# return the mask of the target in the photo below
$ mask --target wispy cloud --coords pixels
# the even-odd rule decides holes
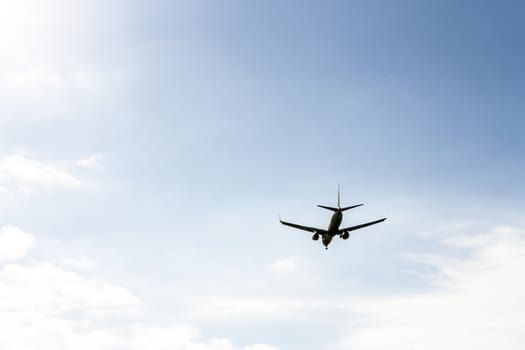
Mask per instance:
[[[93,260],[83,256],[84,257],[78,258],[70,258],[64,259],[62,260],[62,264],[66,265],[66,266],[74,269],[83,270],[91,270],[95,268],[97,263]]]
[[[75,188],[82,185],[81,180],[76,177],[59,165],[52,162],[36,160],[22,153],[19,153],[0,157],[0,192],[11,194],[29,194],[36,188],[54,187]]]
[[[299,259],[295,256],[291,256],[278,260],[274,262],[270,265],[270,268],[274,273],[283,275],[285,274],[289,274],[295,272],[298,268],[300,263]]]
[[[0,228],[0,261],[16,260],[21,258],[25,256],[34,243],[34,239],[32,235],[24,232],[17,227],[12,225],[8,225]]]
[[[446,242],[452,247],[460,249],[469,248],[468,257],[460,259],[424,259],[436,269],[430,276],[434,289],[430,292],[414,294],[400,295],[384,298],[363,299],[357,303],[352,303],[351,310],[361,315],[358,322],[348,328],[348,332],[342,344],[345,348],[358,350],[365,349],[408,349],[412,348],[439,349],[492,349],[497,346],[507,349],[521,349],[525,341],[525,334],[521,325],[525,323],[525,281],[521,277],[525,268],[525,233],[518,230],[506,228],[497,228],[491,233],[460,238]]]
[[[102,168],[101,160],[105,157],[103,154],[92,154],[94,155],[90,155],[88,158],[77,160],[76,163],[77,165],[84,168],[94,169],[98,169]]]

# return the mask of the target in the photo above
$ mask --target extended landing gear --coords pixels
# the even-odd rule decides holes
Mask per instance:
[[[325,247],[325,250],[329,249],[327,248],[329,247]]]

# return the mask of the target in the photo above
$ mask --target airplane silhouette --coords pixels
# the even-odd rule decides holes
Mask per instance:
[[[338,208],[320,205],[317,206],[334,212],[327,229],[323,229],[300,225],[284,221],[279,218],[280,223],[294,228],[314,233],[312,239],[316,241],[321,237],[326,250],[335,235],[345,240],[349,238],[350,234],[349,232],[382,222],[386,220],[386,218],[384,218],[358,225],[343,228],[339,228],[343,218],[343,212],[350,209],[361,206],[364,204],[359,204],[341,208],[340,203],[340,191],[338,187]]]

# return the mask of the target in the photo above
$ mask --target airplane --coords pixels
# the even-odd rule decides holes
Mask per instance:
[[[334,236],[338,236],[345,240],[349,238],[350,234],[349,232],[382,222],[386,220],[386,217],[384,218],[358,225],[343,228],[339,228],[343,218],[343,212],[363,205],[364,204],[359,204],[341,208],[340,203],[340,191],[338,188],[338,208],[320,205],[317,206],[334,212],[327,229],[323,229],[300,225],[284,221],[279,216],[280,223],[294,228],[314,233],[312,239],[316,242],[321,236],[322,240],[322,243],[327,250]]]

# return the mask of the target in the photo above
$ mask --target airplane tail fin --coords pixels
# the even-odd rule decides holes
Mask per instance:
[[[319,207],[330,210],[335,212],[338,211],[344,211],[361,206],[364,204],[359,204],[341,208],[340,203],[340,187],[338,184],[338,204],[337,208],[328,206],[318,205],[318,207]]]
[[[338,183],[338,208],[341,208],[340,203],[340,186]]]

